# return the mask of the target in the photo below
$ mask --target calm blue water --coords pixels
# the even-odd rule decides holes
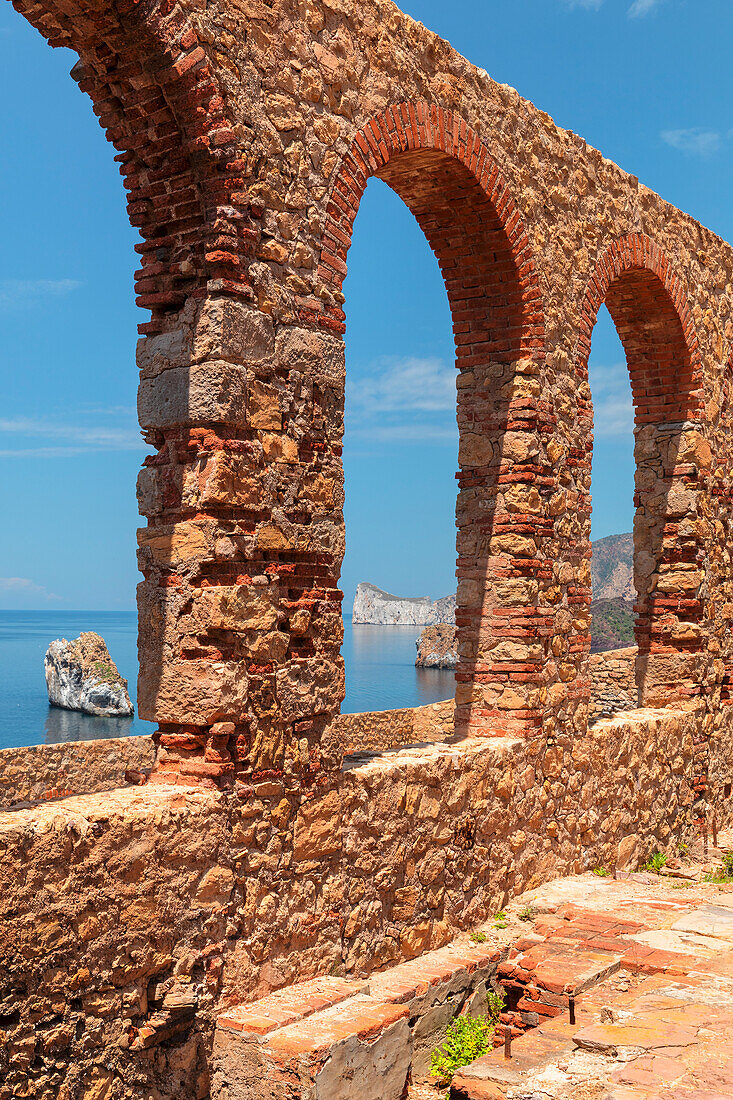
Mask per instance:
[[[75,639],[81,631],[94,630],[104,638],[121,674],[128,679],[131,698],[135,700],[137,661],[137,623],[135,612],[0,611],[0,748],[150,733],[155,726],[135,718],[99,718],[48,706],[42,659],[50,642],[57,638]],[[454,674],[443,670],[417,670],[414,665],[417,628],[354,626],[346,620],[343,651],[346,667],[346,698],[342,709],[346,713],[421,705],[453,696]]]

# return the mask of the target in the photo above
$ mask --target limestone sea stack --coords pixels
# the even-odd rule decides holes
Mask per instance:
[[[363,582],[358,585],[353,606],[352,620],[353,624],[425,626],[443,622],[455,622],[456,597],[451,595],[432,602],[428,597],[399,597],[384,591],[370,583]]]
[[[120,675],[103,639],[95,632],[83,632],[75,641],[69,641],[62,638],[51,643],[44,658],[45,675],[49,701],[51,705],[92,715],[108,717],[132,716],[134,710],[127,689],[127,681]]]
[[[417,654],[415,663],[416,667],[447,669],[455,669],[457,664],[456,629],[454,625],[442,623],[426,627],[416,642]]]

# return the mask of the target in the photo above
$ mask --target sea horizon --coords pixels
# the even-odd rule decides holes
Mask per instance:
[[[156,724],[138,718],[101,718],[48,705],[43,660],[50,641],[63,637],[71,640],[87,629],[101,634],[121,675],[127,680],[131,699],[136,702],[137,668],[137,614],[136,610],[82,609],[0,609],[0,749],[122,736],[151,734]],[[342,649],[346,670],[346,693],[341,713],[388,710],[424,705],[453,696],[455,688],[454,673],[448,670],[415,668],[414,661],[420,627],[352,625],[350,613],[344,614],[344,640]]]

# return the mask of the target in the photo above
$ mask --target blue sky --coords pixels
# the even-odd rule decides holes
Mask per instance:
[[[0,539],[0,608],[132,608],[135,588],[136,471],[145,452],[136,429],[134,348],[137,323],[146,317],[133,306],[134,232],[127,223],[120,177],[90,104],[67,74],[76,59],[67,51],[54,51],[6,4],[0,13],[4,63],[0,73],[0,176],[4,201],[0,207],[0,318],[3,330],[0,376],[0,460],[5,516]],[[728,0],[514,0],[407,0],[402,8],[443,36],[498,81],[507,82],[658,192],[730,240],[733,236],[729,180],[733,166],[731,71],[729,60],[733,10]],[[342,582],[349,603],[357,580],[366,579],[402,594],[442,595],[454,587],[456,442],[450,317],[437,265],[412,217],[383,183],[371,181],[357,220],[347,285],[347,553]],[[633,476],[630,399],[620,346],[608,319],[601,318],[594,337],[591,378],[597,410],[593,537],[631,529]]]

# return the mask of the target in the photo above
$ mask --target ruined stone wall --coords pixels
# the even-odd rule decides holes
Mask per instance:
[[[0,751],[0,809],[8,809],[18,804],[118,788],[128,782],[139,783],[152,769],[155,758],[155,747],[151,737],[142,736],[4,749]]]
[[[731,750],[733,710],[725,708],[725,720],[706,742],[701,715],[670,710],[638,711],[598,722],[581,741],[550,745],[537,755],[523,739],[474,739],[390,752],[347,764],[338,792],[300,807],[270,781],[258,782],[246,797],[199,787],[153,785],[78,797],[0,815],[0,1100],[147,1100],[151,1097],[203,1100],[208,1096],[210,1047],[216,1011],[317,973],[361,974],[441,944],[500,909],[509,897],[560,874],[644,860],[654,849],[670,849],[699,829],[698,752],[707,743],[720,796],[715,806],[719,827],[733,821]],[[324,882],[320,868],[336,850],[341,877]],[[275,799],[277,816],[266,809]]]
[[[519,740],[498,739],[487,746],[480,739],[402,752],[347,765],[342,789],[343,841],[348,870],[345,885],[344,957],[348,968],[360,974],[444,944],[458,929],[478,924],[503,907],[511,896],[557,876],[616,866],[636,869],[654,850],[676,850],[676,844],[700,833],[699,751],[704,740],[699,714],[670,710],[636,710],[594,723],[585,738],[565,747],[556,743],[537,755]],[[731,734],[733,714],[729,709],[712,751],[721,768],[719,793],[710,809],[720,827],[733,821]]]
[[[344,279],[351,236],[364,187],[377,174],[403,198],[427,236],[444,276],[456,337],[459,430],[457,730],[474,735],[583,735],[588,717],[590,474],[593,413],[586,369],[591,335],[600,304],[607,304],[626,348],[636,412],[637,499],[635,581],[639,594],[637,679],[642,700],[655,705],[702,697],[714,708],[721,685],[720,589],[731,570],[710,567],[718,504],[710,489],[728,479],[730,455],[710,448],[722,410],[721,387],[731,340],[731,249],[507,87],[499,85],[387,0],[222,0],[206,5],[106,7],[95,1],[75,17],[74,5],[16,0],[17,6],[54,44],[72,46],[81,56],[75,74],[119,152],[133,222],[141,228],[139,302],[153,310],[139,349],[141,421],[152,449],[140,482],[140,505],[149,525],[141,535],[140,714],[158,722],[164,776],[221,785],[265,771],[284,773],[307,795],[331,787],[340,762],[323,734],[343,698],[338,578],[343,550]]]
[[[581,864],[611,862],[625,833],[647,849],[699,826],[714,805],[726,816],[730,770],[733,574],[730,556],[733,427],[726,367],[733,340],[733,253],[727,244],[663,200],[385,0],[214,0],[207,4],[15,0],[16,7],[52,43],[78,52],[74,74],[116,150],[139,243],[138,302],[152,312],[139,345],[141,423],[151,451],[141,475],[139,714],[157,723],[158,760],[151,787],[2,815],[1,1098],[207,1096],[205,1054],[214,1004],[339,967],[365,969],[433,943],[491,911],[508,891]],[[339,576],[343,554],[344,276],[361,195],[374,174],[389,184],[413,211],[443,271],[455,331],[459,430],[456,731],[469,739],[342,768],[343,740],[331,729],[344,694]],[[669,710],[588,725],[592,402],[586,373],[592,330],[601,304],[607,304],[626,350],[636,414],[635,586],[639,594],[636,675],[641,701]]]
[[[594,721],[601,717],[606,717],[616,712],[637,709],[636,659],[638,652],[637,647],[625,647],[591,655],[589,665],[591,684],[590,719]]]
[[[390,711],[343,714],[336,717],[329,728],[341,738],[344,756],[367,751],[384,750],[406,745],[443,741],[454,734],[454,700],[447,700],[421,707],[399,709]]]

